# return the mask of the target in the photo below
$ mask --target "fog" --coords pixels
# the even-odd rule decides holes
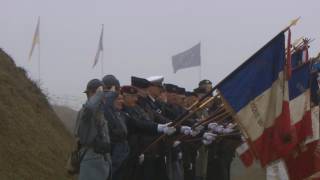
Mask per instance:
[[[315,56],[320,50],[320,31],[319,14],[320,0],[301,1],[293,0],[270,0],[266,1],[248,0],[235,1],[227,0],[154,0],[59,0],[52,1],[44,0],[30,0],[26,1],[10,0],[0,0],[0,47],[12,56],[18,65],[24,67],[32,79],[38,79],[37,47],[30,62],[28,57],[38,16],[41,18],[40,34],[41,48],[41,87],[51,95],[67,97],[74,97],[80,105],[84,98],[83,91],[88,80],[92,78],[102,78],[100,64],[94,69],[92,66],[97,47],[102,24],[104,24],[104,74],[114,74],[123,85],[129,84],[131,75],[145,77],[156,75],[163,75],[166,82],[185,87],[190,90],[197,86],[199,80],[204,78],[212,80],[214,84],[218,82],[244,61],[289,24],[290,20],[301,16],[301,20],[298,25],[292,28],[293,40],[305,35],[316,40],[311,44],[310,55]],[[171,63],[172,56],[193,46],[201,41],[201,67],[190,68],[181,70],[174,74]]]

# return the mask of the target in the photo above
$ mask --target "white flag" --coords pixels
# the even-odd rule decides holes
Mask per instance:
[[[37,44],[40,45],[40,28],[39,30],[40,26],[40,17],[38,17],[38,20],[35,32],[33,38],[32,46],[29,54],[29,61],[30,61],[35,47]]]
[[[93,66],[91,67],[95,67],[99,59],[100,55],[100,54],[103,50],[103,34],[104,28],[102,25],[102,29],[99,41],[97,53],[96,53]]]
[[[175,74],[178,70],[182,69],[196,66],[200,66],[201,64],[200,43],[198,43],[198,44],[191,48],[187,50],[172,57],[172,63],[174,72]]]

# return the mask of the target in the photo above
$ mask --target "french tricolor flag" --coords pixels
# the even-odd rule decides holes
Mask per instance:
[[[279,158],[278,149],[286,149],[288,144],[290,144],[292,139],[291,134],[291,125],[289,108],[288,85],[285,76],[285,37],[284,32],[281,32],[262,48],[222,81],[217,87],[226,104],[228,104],[235,113],[235,117],[240,126],[251,142],[250,145],[255,154],[263,166]]]
[[[253,155],[247,142],[243,142],[240,146],[236,148],[236,152],[245,166],[248,167],[249,167],[253,164],[255,157],[254,159],[254,155]]]
[[[296,135],[295,139],[296,143],[300,143],[308,137],[312,135],[311,107],[310,102],[311,98],[310,81],[310,63],[305,63],[297,67],[292,71],[292,75],[289,81],[289,96],[290,104],[289,102],[290,113],[291,125],[294,127]]]

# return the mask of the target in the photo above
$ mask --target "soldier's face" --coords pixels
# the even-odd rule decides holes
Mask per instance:
[[[161,88],[157,86],[150,86],[148,89],[149,92],[151,96],[155,97],[153,98],[158,98],[160,96],[161,92]]]
[[[124,94],[124,104],[129,107],[132,107],[136,105],[138,99],[137,95],[129,94]]]
[[[116,109],[121,110],[123,106],[124,100],[123,101],[123,96],[120,94],[116,99],[114,102],[114,106]]]
[[[212,85],[210,84],[206,84],[199,87],[202,89],[205,89],[206,92],[208,92],[212,89]]]
[[[160,97],[159,95],[158,99],[163,102],[167,102],[167,96],[166,92],[161,92]]]

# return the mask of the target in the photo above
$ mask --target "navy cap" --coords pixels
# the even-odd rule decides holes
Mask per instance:
[[[108,75],[104,76],[102,80],[104,85],[104,86],[108,87],[117,86],[115,87],[120,87],[120,83],[118,79],[113,75]]]
[[[190,97],[190,96],[194,96],[198,97],[198,95],[194,92],[192,92],[186,91],[185,96]]]
[[[101,81],[98,79],[93,79],[91,80],[87,83],[86,91],[85,89],[84,93],[86,93],[90,91],[96,91],[97,88],[103,85]]]
[[[135,87],[131,86],[122,86],[121,89],[121,93],[132,94],[133,94],[133,95],[138,93],[138,91]]]
[[[172,93],[178,93],[178,89],[179,87],[173,84],[164,84],[164,87],[167,92]]]
[[[186,90],[184,89],[186,88],[178,87],[178,89],[177,93],[180,95],[185,95]]]
[[[141,78],[133,76],[131,78],[131,85],[139,88],[146,88],[150,86],[151,84],[148,80]]]
[[[206,85],[212,85],[212,82],[209,80],[205,79],[199,82],[199,86]]]

